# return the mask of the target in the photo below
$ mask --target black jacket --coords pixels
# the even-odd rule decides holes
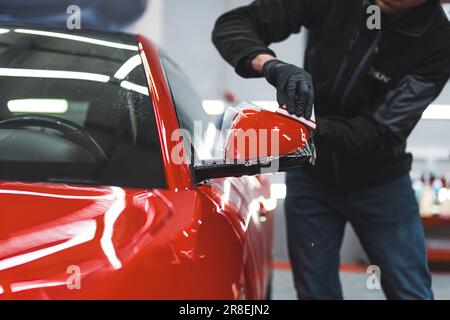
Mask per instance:
[[[316,96],[315,105],[318,127],[315,138],[318,154],[316,166],[307,168],[324,182],[344,190],[354,190],[377,185],[407,174],[411,168],[412,156],[405,151],[407,138],[421,117],[423,112],[441,92],[450,75],[450,24],[438,0],[429,0],[392,25],[383,17],[381,30],[369,30],[367,26],[367,8],[372,2],[361,0],[258,0],[247,6],[241,7],[224,14],[218,19],[213,34],[213,41],[223,57],[236,68],[236,72],[244,77],[258,77],[251,69],[250,62],[258,53],[273,53],[267,46],[272,43],[282,41],[291,34],[300,32],[302,25],[310,30],[304,68],[312,74]]]

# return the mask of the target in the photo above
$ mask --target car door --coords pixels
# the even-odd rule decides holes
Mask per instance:
[[[248,248],[246,259],[251,260],[254,271],[256,290],[259,298],[264,298],[267,287],[267,280],[269,275],[269,271],[266,267],[267,260],[270,260],[270,253],[267,249],[270,232],[271,212],[265,212],[263,205],[264,196],[263,191],[263,186],[260,181],[256,176],[246,176],[239,178],[234,178],[232,184],[235,186],[245,205],[245,209],[241,213],[246,221],[247,225],[247,237],[246,245]]]
[[[239,178],[228,178],[214,179],[206,183],[212,190],[211,192],[221,195],[217,207],[228,212],[222,212],[232,220],[239,221],[243,234],[244,253],[242,258],[248,295],[252,298],[259,299],[264,299],[267,291],[271,268],[272,235],[273,221],[273,211],[267,211],[263,204],[263,200],[268,200],[266,191],[268,187],[267,182],[267,177],[244,176]]]
[[[202,192],[207,192],[210,199],[214,199],[214,195],[220,195],[220,199],[215,203],[220,213],[224,204],[228,211],[226,215],[231,219],[230,224],[235,225],[238,221],[244,231],[244,265],[247,281],[251,282],[251,297],[256,298],[263,298],[266,290],[270,267],[272,222],[271,213],[264,209],[263,202],[268,197],[267,190],[268,186],[266,178],[261,178],[245,176],[246,177],[213,179],[203,184]],[[215,141],[208,138],[211,130],[216,130],[220,127],[221,117],[208,115],[202,107],[202,101],[191,87],[187,77],[170,58],[162,54],[161,57],[181,128],[190,136],[186,141],[185,150],[194,150],[194,154],[189,156],[192,162],[205,160],[209,160],[208,156],[214,156]]]

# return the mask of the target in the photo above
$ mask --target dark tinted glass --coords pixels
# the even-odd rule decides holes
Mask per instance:
[[[0,26],[0,180],[23,180],[122,186],[140,188],[165,187],[158,135],[144,71],[135,38],[129,35],[81,32],[77,33],[55,30],[42,30]]]
[[[171,92],[180,127],[189,133],[189,137],[184,137],[183,141],[186,143],[186,150],[190,150],[193,146],[195,159],[190,158],[191,162],[198,162],[204,160],[210,160],[214,158],[218,132],[217,128],[220,127],[219,119],[215,119],[206,113],[202,106],[202,100],[190,84],[191,82],[178,65],[161,52],[161,58],[169,85]]]

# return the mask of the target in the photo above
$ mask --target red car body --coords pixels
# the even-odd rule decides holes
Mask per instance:
[[[171,96],[156,47],[145,38],[138,36],[139,51],[144,63],[158,129],[167,188],[163,190],[143,190],[112,187],[40,183],[0,182],[0,299],[264,299],[268,290],[270,274],[273,231],[273,214],[268,180],[266,176],[216,179],[197,186],[188,164],[175,164],[170,161],[170,153],[176,144],[168,134],[179,127]]]

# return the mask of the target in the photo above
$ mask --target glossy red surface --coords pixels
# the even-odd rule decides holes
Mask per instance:
[[[149,87],[150,93],[153,103],[153,107],[160,137],[160,143],[162,151],[162,157],[168,186],[172,189],[177,190],[187,190],[192,189],[192,181],[187,159],[181,164],[176,164],[172,161],[171,154],[172,150],[180,143],[180,139],[172,139],[172,134],[175,129],[179,128],[178,122],[171,95],[160,60],[158,50],[154,44],[144,37],[138,35],[137,39]]]
[[[268,180],[265,176],[218,179],[199,186],[195,185],[189,165],[172,163],[170,153],[179,141],[172,141],[170,135],[179,126],[156,47],[140,35],[138,41],[147,75],[162,146],[162,155],[168,186],[167,190],[139,190],[114,187],[97,187],[60,184],[0,182],[0,299],[258,299],[263,299],[267,290],[271,266],[273,215],[277,200],[271,198]]]
[[[219,187],[204,186],[195,191],[143,190],[130,190],[114,187],[88,187],[60,185],[13,183],[0,183],[0,209],[3,214],[0,235],[0,285],[3,299],[199,299],[240,298],[242,286],[248,282],[241,276],[246,250],[254,250],[255,242],[248,242],[249,222],[248,212],[243,207],[247,202],[225,201]],[[246,214],[236,220],[236,211],[240,207]],[[81,284],[79,288],[69,289],[77,283]],[[80,271],[79,279],[75,271]]]
[[[264,159],[266,158],[281,157],[293,154],[306,145],[310,135],[308,128],[303,124],[293,119],[280,114],[261,109],[254,109],[242,110],[232,122],[230,134],[226,142],[226,153],[227,159],[240,160]]]

